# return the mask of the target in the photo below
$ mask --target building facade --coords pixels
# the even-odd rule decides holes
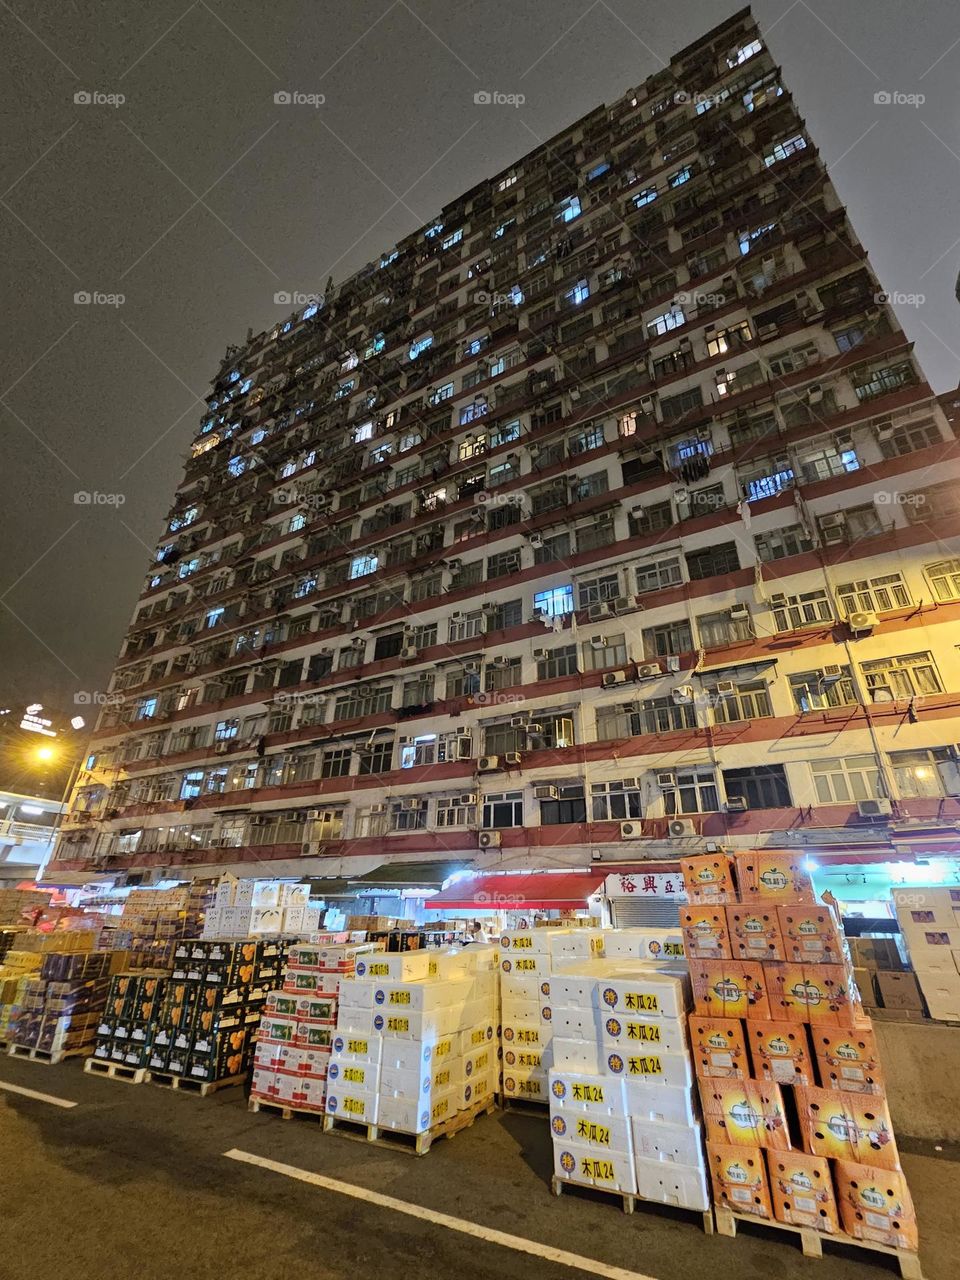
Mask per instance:
[[[801,846],[877,859],[954,847],[959,819],[960,456],[953,398],[933,396],[761,34],[746,10],[677,55],[664,70],[447,205],[433,223],[275,327],[226,352],[113,676],[110,692],[56,852],[61,869],[234,868],[319,874],[402,859],[461,859],[479,866],[555,867],[662,860],[709,847]]]

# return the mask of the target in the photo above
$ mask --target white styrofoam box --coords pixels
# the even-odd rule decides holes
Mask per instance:
[[[577,971],[554,970],[550,979],[550,992],[552,1005],[573,1008],[591,1005],[593,988],[596,982],[596,978]]]
[[[505,1096],[516,1098],[524,1098],[541,1102],[547,1102],[549,1094],[548,1072],[540,1068],[505,1068],[502,1075],[502,1089]]]
[[[373,1005],[383,1010],[396,1011],[422,1012],[463,1004],[470,996],[470,979],[447,979],[404,982],[376,982],[373,986]]]
[[[393,983],[406,983],[424,980],[430,978],[430,954],[426,951],[412,951],[396,953],[374,952],[357,956],[355,971],[357,979]]]
[[[501,1019],[504,1024],[515,1023],[540,1023],[542,1019],[539,1001],[536,997],[532,999],[522,999],[504,994],[501,1003]]]
[[[461,1056],[459,1032],[422,1041],[386,1035],[382,1041],[381,1061],[384,1067],[394,1068],[401,1071],[418,1071],[423,1069],[429,1072],[433,1067]]]
[[[528,954],[520,953],[508,953],[501,956],[500,969],[501,981],[513,980],[535,984],[550,978],[551,970],[551,960],[548,952],[532,952]]]
[[[462,1079],[457,1089],[457,1104],[458,1110],[465,1110],[481,1100],[494,1094],[499,1089],[499,1074],[492,1070],[468,1079]]]
[[[634,1151],[638,1159],[642,1159],[705,1168],[705,1158],[700,1124],[680,1125],[647,1120],[634,1116],[631,1120]]]
[[[360,1008],[372,1009],[374,1001],[374,985],[369,982],[350,977],[341,977],[339,980],[338,997],[341,1009],[345,1006]]]
[[[610,1012],[606,1014],[600,1013],[598,1017],[599,1034],[603,1045],[608,1048],[618,1048],[622,1051],[641,1051],[647,1049],[669,1053],[684,1053],[688,1051],[687,1025],[685,1019],[660,1018]]]
[[[625,1052],[617,1048],[606,1051],[601,1063],[601,1068],[605,1073],[627,1079],[638,1079],[662,1087],[691,1087],[694,1077],[691,1058],[686,1053],[672,1054],[644,1047],[639,1047]]]
[[[607,931],[604,936],[604,956],[611,960],[634,959],[657,964],[682,962],[685,956],[681,929],[627,928]]]
[[[554,1065],[552,1041],[545,1046],[532,1046],[523,1044],[511,1045],[504,1045],[502,1052],[502,1068],[504,1072],[517,1070],[521,1071],[536,1069],[545,1072]]]
[[[359,1061],[348,1057],[332,1054],[327,1073],[331,1088],[335,1085],[342,1089],[357,1089],[370,1092],[378,1092],[381,1069],[379,1062]]]
[[[584,1185],[595,1186],[624,1193],[636,1193],[636,1173],[632,1156],[614,1152],[603,1153],[587,1147],[555,1140],[554,1145],[554,1172],[558,1178]]]
[[[499,1017],[495,1003],[488,1000],[479,1000],[470,1002],[456,1009],[456,1025],[459,1030],[472,1030],[482,1025],[494,1030],[499,1021]]]
[[[499,981],[497,973],[491,970],[479,971],[469,975],[470,989],[467,998],[467,1002],[484,1001],[492,1004],[497,998],[499,991]]]
[[[383,1034],[418,1040],[429,1040],[451,1035],[459,1029],[460,1011],[455,1007],[448,1006],[422,1011],[415,1011],[395,1009],[372,1009],[372,1029]]]
[[[504,1050],[513,1047],[541,1051],[551,1044],[555,1030],[549,1025],[526,1022],[505,1023],[501,1025],[501,1040]]]
[[[707,1171],[701,1167],[667,1163],[638,1157],[635,1161],[638,1195],[644,1199],[675,1206],[704,1211],[710,1207]]]
[[[645,971],[638,968],[633,975],[612,977],[599,980],[594,987],[592,995],[594,1005],[601,1010],[608,1009],[625,1013],[640,1013],[648,1016],[678,1018],[690,1007],[689,992],[689,981],[685,984],[681,976],[653,970]]]
[[[696,1101],[690,1088],[650,1083],[646,1079],[633,1078],[621,1082],[625,1091],[626,1113],[640,1121],[653,1121],[676,1125],[691,1125],[698,1119]]]
[[[378,1034],[353,1033],[338,1029],[332,1040],[332,1057],[359,1062],[377,1063],[381,1061],[383,1046],[383,1038]]]
[[[442,1060],[438,1063],[420,1063],[415,1069],[405,1070],[384,1064],[381,1069],[379,1087],[380,1096],[396,1096],[410,1098],[430,1098],[459,1085],[462,1072],[462,1058],[452,1057]]]
[[[340,1003],[337,1012],[337,1031],[357,1035],[371,1036],[379,1031],[374,1026],[374,1016],[380,1017],[379,1012],[376,1016],[373,1008],[362,1008]]]
[[[592,1007],[586,1006],[567,1008],[554,1005],[551,1011],[551,1022],[555,1034],[564,1038],[591,1041],[597,1040],[597,1012]]]
[[[492,1020],[483,1020],[460,1031],[459,1049],[462,1056],[466,1057],[487,1047],[496,1047],[497,1038],[496,1025]]]
[[[379,1098],[378,1127],[409,1133],[420,1133],[431,1127],[431,1102],[430,1098],[383,1097]]]
[[[367,1124],[378,1124],[378,1112],[379,1096],[376,1090],[369,1091],[355,1088],[349,1085],[342,1086],[338,1083],[328,1079],[326,1098],[326,1110],[328,1114],[344,1119]]]
[[[549,955],[551,938],[566,933],[565,929],[544,927],[532,929],[505,931],[499,936],[499,948],[503,954],[531,954],[538,953]]]
[[[589,1113],[559,1108],[551,1110],[550,1123],[553,1142],[566,1141],[590,1148],[621,1153],[629,1155],[633,1149],[631,1124],[629,1118],[624,1116],[596,1116]]]
[[[557,1070],[596,1074],[601,1074],[601,1065],[600,1046],[594,1041],[571,1039],[555,1036],[552,1042],[553,1059],[552,1064]]]
[[[479,1078],[499,1069],[499,1049],[494,1041],[481,1047],[475,1048],[460,1058],[462,1076],[464,1080],[469,1080],[475,1077]]]
[[[501,1004],[513,1002],[533,1002],[539,1007],[541,991],[539,980],[513,979],[501,974],[500,992]]]
[[[552,964],[561,961],[604,955],[605,939],[612,931],[607,931],[597,928],[572,928],[559,931],[551,936],[548,942],[548,949]]]
[[[552,1112],[559,1108],[587,1112],[596,1116],[613,1115],[627,1115],[623,1079],[595,1074],[564,1071],[553,1068],[549,1072],[550,1103]]]

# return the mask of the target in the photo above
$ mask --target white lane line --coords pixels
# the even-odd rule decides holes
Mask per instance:
[[[223,1153],[226,1158],[257,1166],[301,1182],[401,1213],[485,1241],[608,1280],[654,1280],[654,1278],[495,1229],[411,1203],[359,1186],[268,1159],[235,1148]]]
[[[65,1109],[69,1109],[78,1106],[77,1102],[69,1100],[9,1083],[0,1082],[0,1090],[20,1095]]]

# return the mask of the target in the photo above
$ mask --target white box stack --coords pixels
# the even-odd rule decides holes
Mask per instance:
[[[579,953],[589,957],[590,939],[587,935],[601,931],[542,927],[504,932],[500,938],[500,980],[502,1071],[502,1091],[505,1099],[522,1099],[546,1104],[549,1100],[548,1074],[552,1061],[553,1028],[551,987],[554,947],[574,961]],[[587,949],[564,952],[563,948]]]
[[[305,884],[292,884],[275,881],[240,879],[226,874],[217,885],[213,904],[205,913],[203,931],[204,938],[246,937],[253,935],[306,935],[319,931],[320,909],[309,907],[309,886]]]
[[[551,979],[553,1036],[550,1078],[551,1127],[555,1153],[555,1176],[561,1180],[600,1187],[649,1200],[705,1212],[710,1206],[709,1182],[700,1127],[693,1063],[688,1044],[685,1015],[691,1006],[689,982],[684,967],[666,951],[677,935],[667,930],[611,930],[604,933],[605,958],[562,962]],[[658,963],[640,956],[662,955]]]
[[[341,985],[337,1031],[334,1038],[327,1102],[327,1115],[408,1134],[424,1134],[491,1098],[497,1090],[497,953],[494,947],[471,946],[458,950],[365,955],[358,961],[355,978]]]
[[[942,1021],[960,1021],[960,887],[912,887],[893,890],[895,909],[908,953],[931,1018]]]

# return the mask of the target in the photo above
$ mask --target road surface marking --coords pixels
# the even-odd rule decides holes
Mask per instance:
[[[654,1280],[647,1276],[473,1222],[398,1199],[370,1189],[268,1159],[235,1148],[223,1153],[226,1158],[257,1166],[290,1178],[336,1193],[360,1200],[444,1227],[453,1231],[609,1280]]]
[[[61,1098],[45,1093],[36,1091],[9,1083],[0,1082],[0,1090],[20,1095],[66,1109],[72,1108],[78,1105],[77,1102]]]

